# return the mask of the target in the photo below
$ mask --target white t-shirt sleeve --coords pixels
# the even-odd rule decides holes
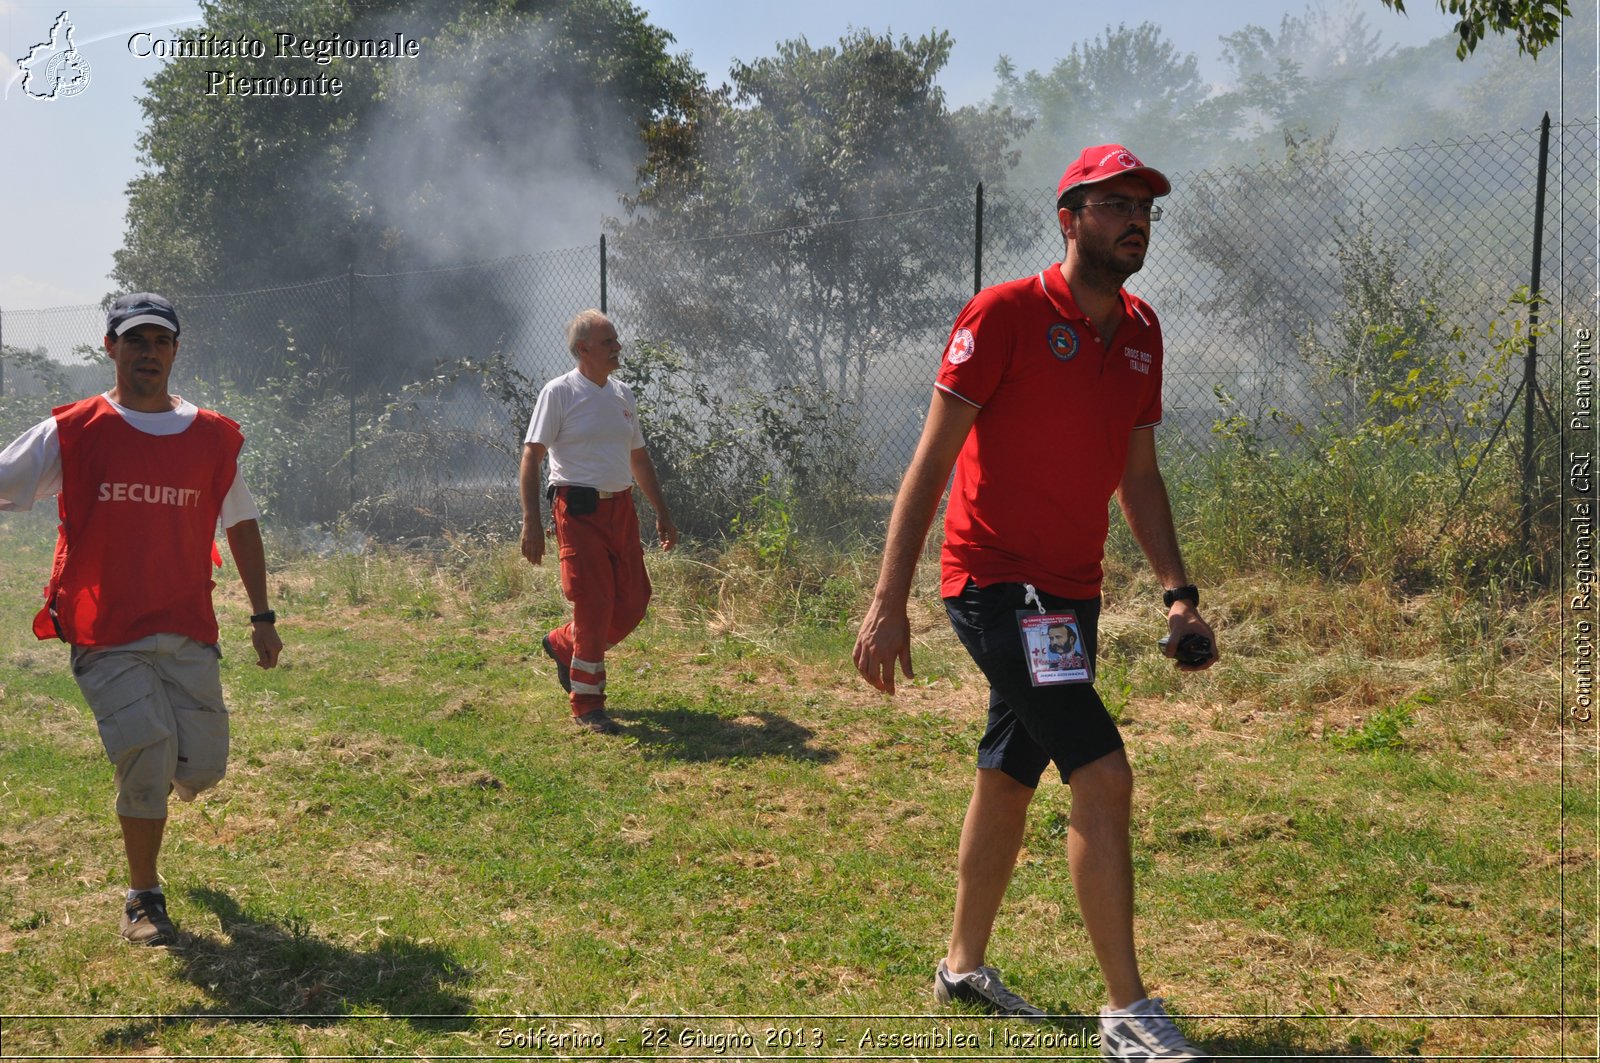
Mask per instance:
[[[62,469],[59,439],[54,416],[37,424],[15,440],[0,453],[0,511],[29,511],[36,500],[57,494],[62,488]]]
[[[260,520],[260,511],[243,478],[242,470],[236,470],[236,475],[232,484],[223,501],[220,514],[220,523],[223,528],[227,529],[244,520]]]
[[[559,385],[562,378],[558,378],[541,389],[523,443],[539,443],[548,450],[559,436],[565,409],[564,397],[566,392]]]

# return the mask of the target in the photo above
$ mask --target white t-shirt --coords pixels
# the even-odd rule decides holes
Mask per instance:
[[[549,451],[550,483],[589,486],[605,491],[620,492],[632,487],[631,452],[646,445],[638,422],[636,402],[626,383],[609,376],[604,386],[596,385],[576,368],[546,383],[539,396],[523,442],[541,444]]]
[[[56,421],[53,415],[34,426],[0,452],[0,511],[28,511],[38,499],[56,495],[63,487],[63,477],[60,444]],[[176,409],[157,412],[136,411],[112,402],[107,394],[107,402],[134,428],[154,436],[175,435],[187,429],[197,417],[198,411],[194,405],[180,398]],[[238,471],[222,505],[220,523],[226,530],[241,521],[259,519],[259,509]]]

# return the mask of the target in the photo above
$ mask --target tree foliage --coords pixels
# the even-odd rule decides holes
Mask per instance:
[[[1299,138],[1286,137],[1281,162],[1196,176],[1187,208],[1172,223],[1190,257],[1213,272],[1217,280],[1201,307],[1232,323],[1242,353],[1253,354],[1267,388],[1292,386],[1302,370],[1295,355],[1297,340],[1311,323],[1326,320],[1336,307],[1339,288],[1336,260],[1341,220],[1348,212],[1350,198],[1343,171],[1330,152],[1331,137]],[[1257,399],[1271,405],[1270,395]]]
[[[142,105],[147,125],[138,143],[143,171],[128,184],[128,229],[113,272],[119,285],[185,292],[258,287],[341,273],[351,264],[364,271],[385,271],[532,249],[495,245],[491,238],[506,235],[506,200],[537,201],[541,185],[590,179],[608,165],[626,178],[643,155],[641,130],[674,108],[699,79],[686,59],[666,52],[672,39],[627,0],[284,0],[206,0],[202,26],[182,34],[268,41],[268,56],[212,61],[174,59],[147,81]],[[401,29],[422,43],[418,59],[334,59],[326,65],[271,56],[273,34],[289,26],[303,37],[380,37]],[[343,94],[278,97],[205,95],[206,68],[225,65],[243,77],[338,76]],[[496,216],[491,226],[466,225],[463,204]]]
[[[1459,40],[1456,53],[1459,60],[1465,60],[1485,38],[1488,33],[1514,35],[1520,53],[1536,56],[1552,44],[1561,36],[1562,19],[1572,16],[1567,0],[1436,0],[1439,10],[1458,17],[1456,29]],[[1381,0],[1384,4],[1400,14],[1405,12],[1405,0]]]
[[[782,43],[774,56],[733,66],[731,85],[697,94],[686,118],[670,116],[652,126],[649,155],[617,246],[618,276],[630,292],[646,336],[695,351],[700,363],[756,368],[777,386],[811,380],[848,395],[859,393],[871,358],[907,333],[948,317],[951,296],[969,270],[971,201],[976,181],[1001,182],[1016,156],[1008,148],[1024,123],[1002,108],[949,110],[934,80],[951,55],[948,34],[898,39],[857,30],[832,46],[814,47],[803,39]]]
[[[1032,70],[1020,75],[1009,59],[1002,56],[995,70],[999,83],[992,101],[1031,121],[1015,181],[1020,184],[1053,189],[1066,163],[1088,145],[1112,141],[1125,144],[1138,153],[1185,160],[1181,165],[1192,166],[1209,157],[1234,124],[1234,100],[1214,96],[1201,75],[1194,54],[1181,54],[1156,24],[1145,22],[1131,29],[1123,23],[1086,43],[1078,44],[1046,74]]]

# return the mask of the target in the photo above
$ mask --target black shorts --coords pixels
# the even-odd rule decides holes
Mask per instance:
[[[1021,584],[1004,583],[978,588],[970,579],[960,595],[944,599],[953,628],[990,684],[988,723],[978,749],[978,767],[1000,770],[1026,786],[1037,787],[1047,763],[1054,761],[1064,783],[1074,770],[1123,747],[1119,731],[1091,683],[1075,683],[1033,687],[1016,615],[1018,609],[1033,609]],[[1071,610],[1076,613],[1089,662],[1095,660],[1100,599],[1065,599],[1041,591],[1038,595],[1047,611]]]

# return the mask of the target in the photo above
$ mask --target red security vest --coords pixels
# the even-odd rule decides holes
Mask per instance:
[[[63,486],[58,496],[60,523],[53,570],[45,591],[45,606],[34,619],[34,632],[39,639],[57,638],[82,647],[120,645],[158,633],[180,634],[210,645],[218,641],[218,626],[211,600],[213,539],[224,499],[233,482],[243,437],[234,421],[203,408],[185,432],[157,437],[132,427],[102,395],[54,409],[62,460]]]

